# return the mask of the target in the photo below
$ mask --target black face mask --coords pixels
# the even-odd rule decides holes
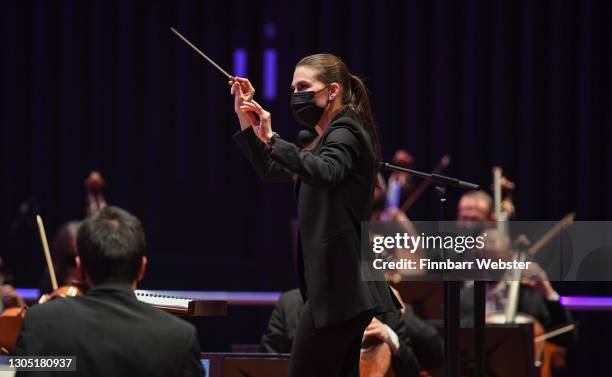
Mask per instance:
[[[317,91],[307,91],[292,93],[291,100],[291,107],[293,116],[302,126],[312,128],[318,123],[325,110],[325,109],[316,105],[315,100],[315,95],[328,87],[326,87]]]

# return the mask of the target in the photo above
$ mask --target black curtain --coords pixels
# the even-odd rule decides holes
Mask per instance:
[[[298,131],[288,112],[289,90],[294,64],[303,56],[317,52],[331,52],[343,58],[354,73],[363,76],[370,89],[386,159],[398,148],[407,148],[415,157],[417,167],[427,171],[447,152],[453,159],[447,173],[489,186],[492,165],[502,165],[507,176],[517,182],[516,203],[521,220],[554,220],[573,210],[581,220],[607,220],[612,212],[612,152],[611,86],[612,48],[612,5],[606,1],[388,1],[375,0],[335,1],[9,1],[1,2],[0,75],[1,168],[3,183],[0,189],[2,254],[19,285],[38,285],[44,262],[30,222],[18,216],[21,203],[29,203],[44,216],[50,235],[65,221],[83,217],[83,180],[91,169],[101,170],[108,183],[108,202],[130,210],[145,222],[152,260],[145,285],[160,288],[251,290],[282,290],[295,286],[290,219],[296,216],[292,186],[261,184],[230,138],[238,128],[225,78],[168,31],[174,26],[231,72],[235,48],[248,53],[247,73],[261,94],[268,84],[277,95],[261,101],[274,115],[274,130],[292,140]],[[414,219],[436,218],[434,197],[428,192],[408,214]],[[610,293],[597,286],[582,284],[566,288],[576,294]],[[607,316],[597,336],[601,343],[612,327]],[[276,67],[264,62],[270,51],[276,54]],[[276,74],[276,81],[267,82],[266,69]],[[599,369],[583,375],[603,375],[606,371]]]

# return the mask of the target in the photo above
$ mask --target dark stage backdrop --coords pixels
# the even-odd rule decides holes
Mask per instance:
[[[38,285],[43,259],[29,220],[16,216],[21,203],[31,203],[45,218],[51,235],[64,221],[83,217],[83,180],[91,169],[100,169],[108,182],[108,202],[128,209],[144,221],[150,244],[150,269],[145,285],[160,288],[251,290],[285,290],[295,285],[289,220],[295,215],[292,186],[261,184],[232,141],[231,134],[238,129],[226,80],[167,30],[172,24],[230,71],[246,74],[255,83],[261,103],[274,114],[274,130],[292,140],[298,129],[287,111],[293,67],[302,56],[321,51],[337,54],[369,85],[387,159],[399,147],[413,152],[418,168],[429,170],[445,152],[453,157],[448,173],[489,186],[493,164],[502,164],[507,175],[517,182],[516,201],[520,220],[558,219],[571,210],[582,220],[609,219],[612,212],[612,118],[612,3],[605,1],[300,1],[4,1],[0,2],[0,109],[1,135],[0,250],[20,285]],[[427,194],[409,215],[416,220],[436,217],[434,198]],[[566,288],[573,293],[594,294],[611,293],[592,286],[578,285]],[[611,333],[610,319],[606,316],[600,340]]]

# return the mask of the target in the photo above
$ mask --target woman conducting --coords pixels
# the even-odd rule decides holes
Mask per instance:
[[[293,115],[301,125],[315,129],[318,137],[304,150],[285,140],[272,129],[271,114],[262,108],[253,98],[255,90],[247,79],[237,77],[230,82],[234,106],[242,130],[233,137],[262,180],[277,182],[296,182],[299,227],[298,242],[298,271],[301,291],[305,302],[296,331],[289,370],[289,377],[312,377],[359,376],[360,347],[364,330],[376,314],[397,310],[399,304],[390,290],[381,271],[375,271],[369,263],[361,263],[360,250],[361,222],[369,220],[380,152],[379,141],[366,88],[359,78],[350,74],[346,66],[338,57],[328,54],[317,54],[303,58],[296,66],[291,87],[292,91],[291,104]]]

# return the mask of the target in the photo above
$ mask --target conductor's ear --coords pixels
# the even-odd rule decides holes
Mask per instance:
[[[334,83],[329,84],[329,101],[334,101],[340,94],[340,86],[339,84],[334,82]]]

